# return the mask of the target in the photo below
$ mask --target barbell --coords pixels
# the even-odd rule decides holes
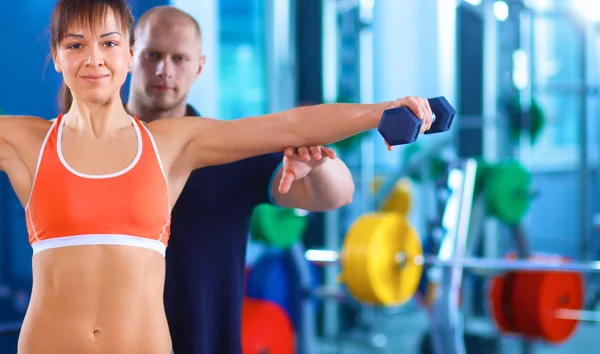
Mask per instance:
[[[582,311],[583,307],[584,285],[581,273],[600,273],[600,262],[571,261],[563,257],[549,256],[537,256],[527,260],[519,259],[453,258],[446,259],[431,255],[423,254],[421,242],[418,234],[405,215],[389,212],[371,212],[361,216],[354,221],[347,232],[341,251],[312,249],[305,251],[305,259],[316,264],[341,264],[340,281],[345,284],[350,295],[361,303],[379,306],[399,306],[410,300],[415,294],[422,276],[424,264],[434,267],[453,267],[474,270],[497,271],[496,277],[491,278],[490,306],[496,309],[492,316],[499,327],[505,331],[543,339],[553,343],[562,342],[571,335],[580,320],[589,320],[590,314]],[[511,307],[521,323],[515,327],[507,326],[503,318]],[[516,275],[521,280],[517,283],[505,280]],[[530,302],[520,303],[516,299],[525,298]]]

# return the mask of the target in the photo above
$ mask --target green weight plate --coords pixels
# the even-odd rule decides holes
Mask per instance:
[[[489,213],[508,225],[515,225],[519,224],[529,209],[532,197],[531,188],[531,175],[518,161],[512,160],[508,160],[487,166],[484,176],[484,196]]]
[[[254,209],[251,220],[251,234],[252,240],[283,249],[291,247],[302,238],[306,230],[308,222],[308,212],[298,209],[277,207],[269,204],[261,204]]]
[[[511,138],[514,143],[518,143],[523,132],[528,133],[531,143],[535,145],[546,124],[546,119],[543,108],[538,101],[534,98],[524,107],[521,107],[521,101],[519,96],[517,94],[511,101],[507,103],[507,114],[509,126],[509,130]]]
[[[531,141],[535,143],[545,127],[546,121],[545,115],[543,109],[539,103],[533,98],[530,110],[530,137]]]

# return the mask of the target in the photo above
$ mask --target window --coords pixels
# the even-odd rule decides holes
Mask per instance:
[[[266,22],[265,0],[220,0],[219,5],[219,65],[218,78],[220,90],[219,99],[220,118],[231,119],[246,116],[263,114],[267,112],[269,95],[268,88],[266,60]]]
[[[577,21],[565,11],[534,14],[531,29],[530,55],[532,72],[533,96],[540,105],[546,118],[545,127],[537,143],[530,149],[526,148],[521,150],[521,158],[530,163],[532,167],[545,167],[553,169],[573,168],[578,165],[582,144],[579,130],[583,121],[587,122],[590,130],[595,128],[594,120],[598,118],[590,108],[596,103],[597,98],[593,91],[588,91],[590,73],[585,70],[591,70],[595,62],[593,53],[586,45],[591,34],[587,33],[581,21]],[[592,158],[597,155],[594,147],[597,141],[596,134],[588,134],[589,153]]]

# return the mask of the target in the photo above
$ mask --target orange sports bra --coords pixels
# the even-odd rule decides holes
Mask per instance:
[[[154,139],[144,124],[135,117],[131,117],[137,135],[138,147],[136,156],[129,166],[120,172],[104,175],[87,175],[74,170],[64,159],[61,148],[62,135],[65,120],[61,113],[53,123],[45,138],[41,148],[35,175],[29,200],[25,208],[29,241],[34,253],[53,248],[82,245],[120,245],[141,247],[159,251],[164,257],[170,233],[171,209],[168,196],[168,184]]]

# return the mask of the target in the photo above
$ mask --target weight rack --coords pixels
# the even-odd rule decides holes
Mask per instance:
[[[481,223],[485,215],[481,212],[482,208],[476,208],[477,214],[473,215],[473,206],[475,194],[475,183],[477,175],[477,163],[473,158],[463,160],[455,160],[449,168],[445,185],[445,189],[448,194],[439,227],[434,230],[442,235],[439,250],[437,255],[440,260],[449,260],[459,257],[463,259],[474,246],[476,237],[469,239],[470,230],[482,229],[471,227],[473,222]],[[463,268],[452,266],[439,268],[433,267],[427,270],[430,284],[436,284],[437,293],[430,309],[432,346],[434,353],[453,354],[466,354],[463,336],[464,330],[464,318],[459,306],[459,296],[463,278]],[[479,198],[477,205],[482,204]]]
[[[438,225],[434,226],[433,233],[439,235],[440,243],[437,258],[442,261],[449,261],[453,259],[461,259],[474,254],[482,242],[487,214],[486,206],[483,195],[476,190],[476,183],[478,164],[475,159],[457,159],[449,166],[445,181],[440,185],[440,190],[447,192],[447,199],[443,205],[441,219]],[[425,268],[429,278],[429,284],[434,286],[436,293],[433,303],[429,310],[432,334],[431,336],[433,352],[437,354],[466,354],[464,339],[465,324],[464,320],[465,304],[462,311],[459,302],[461,287],[465,287],[463,280],[464,268],[460,265]],[[511,228],[511,233],[519,258],[527,258],[531,253],[524,231],[519,225]],[[522,353],[529,354],[533,352],[533,342],[522,339]],[[485,276],[492,276],[496,272],[487,270],[479,274]]]
[[[440,234],[442,241],[438,256],[440,260],[450,260],[456,257],[462,258],[473,252],[481,235],[485,213],[483,198],[479,197],[475,199],[476,208],[474,208],[475,186],[477,167],[477,162],[473,159],[455,159],[448,171],[446,180],[441,189],[447,191],[447,199],[444,204],[441,222],[433,231]],[[452,354],[466,354],[463,339],[464,328],[462,314],[458,306],[458,297],[463,276],[463,267],[450,267],[432,268],[428,270],[432,281],[439,284],[439,293],[431,309],[432,337],[435,353]],[[299,326],[296,330],[297,336],[297,354],[314,353],[316,349],[317,337],[315,325],[316,321],[310,291],[310,272],[305,257],[305,249],[299,242],[290,251],[293,258],[298,278],[302,288],[307,290],[307,296],[302,297],[301,309],[296,309],[302,314]],[[453,348],[449,352],[447,348]]]

